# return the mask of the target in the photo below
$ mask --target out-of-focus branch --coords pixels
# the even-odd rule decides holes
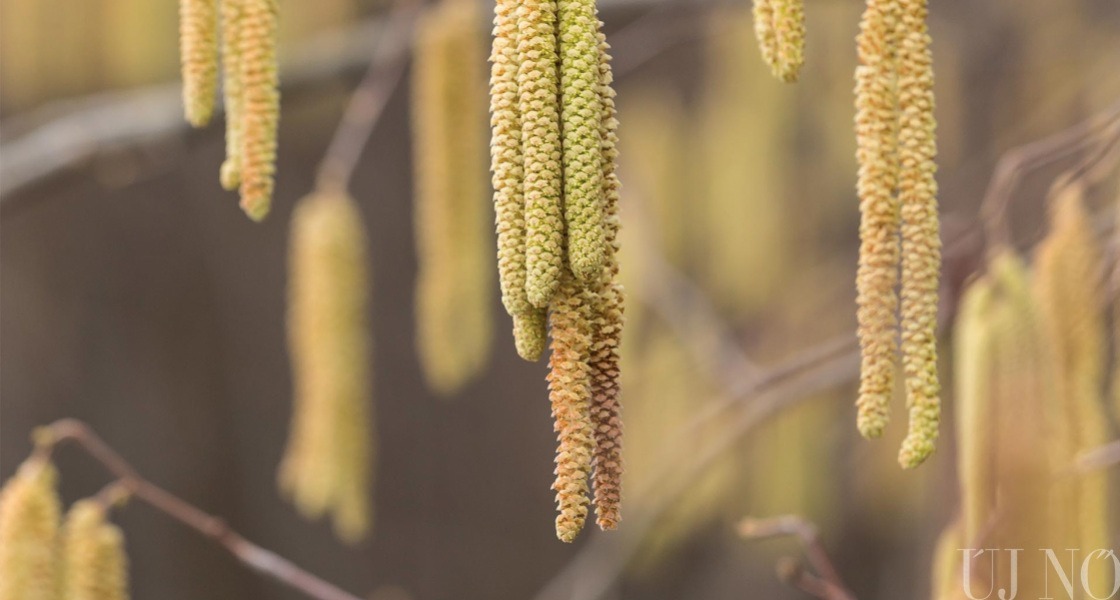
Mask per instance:
[[[1078,457],[1075,464],[1075,470],[1082,473],[1105,469],[1115,466],[1120,465],[1120,440],[1116,440],[1085,452]]]
[[[776,568],[779,578],[785,583],[821,600],[856,600],[850,593],[825,579],[808,572],[799,561],[790,557],[785,557],[777,562]]]
[[[247,567],[276,580],[317,600],[359,600],[359,598],[304,570],[288,560],[249,541],[229,527],[224,520],[203,511],[145,479],[122,457],[84,423],[69,418],[39,428],[35,434],[37,453],[45,454],[61,443],[73,442],[105,467],[118,481],[97,496],[103,501],[110,502],[124,491],[222,546]]]
[[[737,525],[737,531],[741,537],[751,540],[793,536],[800,540],[810,564],[819,576],[818,578],[800,568],[800,564],[796,561],[785,563],[785,569],[780,563],[779,572],[785,581],[809,591],[806,584],[813,589],[812,593],[824,600],[855,600],[854,595],[847,589],[820,539],[816,526],[802,517],[795,515],[786,515],[767,519],[745,518]]]

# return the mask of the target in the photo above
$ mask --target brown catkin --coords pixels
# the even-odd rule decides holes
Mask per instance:
[[[601,179],[604,204],[604,239],[606,254],[593,309],[592,335],[590,352],[591,414],[595,438],[594,467],[594,498],[598,525],[604,530],[616,528],[621,518],[620,511],[623,468],[622,457],[622,433],[620,394],[620,348],[623,324],[624,290],[618,282],[619,184],[617,177],[617,123],[609,50],[604,34],[598,33],[599,59],[598,89],[603,109],[599,126],[603,173]]]
[[[559,79],[556,40],[556,4],[554,0],[524,0],[517,7],[518,33],[518,79],[519,112],[521,116],[526,237],[526,291],[528,301],[537,308],[546,307],[559,286],[564,262],[564,232],[561,190],[561,151],[559,105]]]
[[[186,120],[194,127],[203,127],[209,122],[213,114],[218,76],[218,0],[180,0],[180,51],[183,101]]]
[[[226,157],[220,169],[220,182],[223,188],[232,192],[240,186],[242,95],[240,56],[240,22],[243,0],[222,0],[220,4],[221,22],[223,93],[225,109],[225,123]]]
[[[366,233],[353,199],[337,193],[315,193],[301,200],[293,213],[290,255],[288,329],[295,397],[290,436],[279,471],[279,485],[305,515],[313,519],[328,511],[333,512],[336,533],[345,541],[358,541],[368,529],[373,461],[371,347],[368,318],[369,279]]]
[[[899,463],[906,468],[912,468],[922,463],[934,450],[940,423],[940,387],[937,369],[937,320],[941,257],[935,159],[936,155],[932,56],[926,22],[928,0],[900,0],[900,40],[898,53],[900,121],[898,151],[900,169],[898,183],[902,225],[901,348],[909,413],[909,429],[899,455]]]
[[[417,344],[426,379],[432,390],[445,395],[454,393],[482,370],[489,354],[491,333],[490,306],[491,257],[485,232],[488,215],[485,185],[478,160],[487,153],[482,124],[484,111],[482,34],[475,5],[457,0],[445,1],[429,13],[418,26],[412,84],[414,143],[417,187],[415,223],[419,269],[416,288]]]
[[[857,41],[860,62],[856,70],[856,133],[859,168],[857,188],[861,211],[859,265],[857,277],[858,332],[862,359],[858,401],[858,429],[865,437],[875,438],[881,435],[889,419],[889,403],[893,392],[897,349],[896,335],[898,299],[895,292],[900,261],[900,209],[894,190],[898,179],[897,152],[898,94],[894,48],[897,17],[894,0],[868,0]]]
[[[58,561],[56,543],[60,517],[60,508],[56,490],[57,474],[53,466],[44,460],[33,458],[23,463],[15,474],[0,491],[0,600],[55,600],[58,596]]]
[[[1109,438],[1104,400],[1107,352],[1102,252],[1097,243],[1094,228],[1083,202],[1083,190],[1079,184],[1073,183],[1060,188],[1051,200],[1051,223],[1049,235],[1040,245],[1036,258],[1034,292],[1040,308],[1040,317],[1050,337],[1058,372],[1057,385],[1068,427],[1069,446],[1055,461],[1060,465],[1071,464],[1078,454],[1106,443]],[[1077,541],[1081,549],[1109,548],[1108,478],[1104,472],[1082,474],[1072,484]],[[1107,590],[1111,581],[1107,573],[1098,568],[1091,577],[1091,590]]]
[[[123,535],[117,527],[106,521],[105,508],[96,501],[87,499],[76,502],[69,510],[64,524],[61,550],[63,565],[62,600],[125,600],[129,599],[127,565]]]
[[[589,298],[587,293],[579,289],[571,275],[567,274],[550,308],[551,352],[548,377],[554,426],[558,440],[554,488],[559,515],[556,519],[556,532],[559,539],[570,543],[583,527],[588,510],[588,483],[594,446],[590,399],[590,367],[588,363],[590,348]]]
[[[240,192],[242,209],[254,221],[261,221],[270,210],[274,181],[280,96],[279,97],[276,46],[278,11],[277,0],[241,0],[238,42],[241,92],[240,157]]]

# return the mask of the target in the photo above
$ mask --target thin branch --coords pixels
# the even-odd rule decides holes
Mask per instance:
[[[850,593],[832,583],[805,570],[800,562],[788,556],[778,561],[776,568],[779,578],[785,583],[821,600],[856,600]]]
[[[369,67],[351,97],[317,172],[317,185],[325,189],[345,190],[348,186],[355,168],[367,143],[383,113],[388,101],[403,79],[413,27],[423,5],[417,0],[399,0],[388,18],[387,31],[375,48]]]
[[[810,564],[826,585],[818,596],[827,600],[855,600],[853,595],[846,587],[821,541],[816,526],[802,517],[795,515],[787,515],[766,519],[745,518],[737,526],[738,534],[746,539],[757,540],[778,537],[794,536],[800,540]]]
[[[288,560],[249,541],[233,530],[220,518],[209,514],[145,479],[122,457],[84,423],[73,419],[63,419],[40,428],[36,433],[37,453],[49,452],[55,446],[64,442],[73,442],[101,464],[119,480],[111,486],[119,486],[133,496],[222,546],[246,566],[318,600],[359,600],[359,598],[304,570]]]

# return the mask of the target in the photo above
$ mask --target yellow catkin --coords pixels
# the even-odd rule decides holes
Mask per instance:
[[[489,353],[491,331],[490,312],[490,253],[484,234],[487,217],[485,181],[480,179],[477,160],[486,154],[486,141],[480,124],[484,112],[481,68],[484,58],[477,11],[471,3],[454,0],[442,3],[425,17],[418,27],[412,84],[414,141],[417,189],[415,216],[419,270],[416,290],[417,344],[426,379],[433,390],[443,394],[452,394],[480,372]]]
[[[932,56],[926,22],[928,12],[927,0],[900,0],[899,80],[900,123],[898,145],[900,171],[898,184],[902,223],[901,348],[909,413],[909,429],[899,454],[899,463],[906,468],[914,468],[934,452],[940,424],[940,387],[937,368],[937,320],[941,259],[935,159],[936,155]]]
[[[1104,265],[1091,220],[1084,207],[1081,186],[1070,183],[1051,198],[1051,231],[1039,248],[1036,258],[1034,292],[1041,309],[1041,319],[1049,334],[1058,372],[1058,394],[1069,425],[1070,446],[1056,460],[1059,466],[1071,464],[1079,453],[1092,449],[1108,441],[1107,415],[1104,406],[1107,349],[1103,279]],[[1080,475],[1073,484],[1078,546],[1086,552],[1110,547],[1108,509],[1108,480],[1105,472]],[[1097,569],[1091,579],[1091,590],[1109,590],[1111,580],[1105,570]]]
[[[793,82],[797,80],[804,58],[805,22],[803,0],[755,0],[753,11],[755,32],[761,54],[774,76],[786,82]]]
[[[240,185],[241,207],[250,218],[256,221],[262,220],[270,210],[274,182],[280,98],[279,94],[276,46],[278,11],[277,0],[241,0],[241,12],[238,28],[238,42],[241,92],[240,157]]]
[[[961,527],[959,522],[954,522],[945,527],[939,537],[933,553],[933,562],[931,570],[931,600],[964,600],[961,584],[961,548],[969,547],[961,533]]]
[[[774,25],[774,11],[773,0],[754,0],[753,7],[754,29],[760,52],[765,63],[771,68],[773,72],[777,73],[778,65],[777,36]]]
[[[218,77],[218,0],[180,0],[180,52],[184,110],[187,121],[194,127],[204,127],[212,117]]]
[[[897,150],[898,92],[894,51],[897,12],[894,0],[868,0],[857,39],[859,62],[856,72],[856,133],[859,168],[857,188],[861,215],[860,233],[861,243],[857,277],[858,333],[861,347],[862,361],[858,401],[858,429],[865,437],[875,438],[881,435],[889,419],[889,403],[893,392],[897,349],[896,335],[898,298],[895,292],[900,261],[900,209],[893,191],[898,181]]]
[[[225,123],[226,157],[220,169],[220,181],[223,188],[232,192],[240,186],[242,95],[240,56],[240,20],[243,0],[222,0],[220,4],[221,22],[223,93],[225,109]]]
[[[76,502],[68,512],[64,526],[61,551],[63,564],[62,600],[125,600],[129,599],[127,569],[128,569],[123,536],[119,529],[107,521],[104,507],[96,501],[87,499]]]
[[[368,530],[373,455],[371,362],[372,358],[368,309],[369,280],[366,233],[354,200],[337,193],[316,193],[303,199],[296,207],[292,222],[289,286],[288,329],[295,395],[291,431],[278,477],[281,488],[310,519],[332,511],[336,531],[343,540],[355,542]]]
[[[551,349],[549,381],[550,399],[558,443],[554,484],[558,513],[556,520],[556,532],[559,539],[570,543],[583,527],[588,510],[588,477],[590,473],[594,444],[590,400],[590,367],[588,361],[591,340],[588,313],[590,309],[588,295],[577,287],[572,276],[568,273],[550,308]]]
[[[522,131],[526,241],[526,290],[528,302],[539,308],[547,306],[559,285],[564,260],[561,185],[561,149],[558,93],[559,81],[556,39],[556,5],[554,0],[525,0],[517,6],[518,34],[518,92]]]
[[[966,541],[978,541],[990,515],[990,508],[994,502],[991,423],[997,418],[992,409],[991,394],[991,374],[993,369],[990,325],[994,288],[986,277],[971,283],[963,295],[953,334],[957,453],[958,475],[960,480],[961,514],[960,536]]]
[[[617,176],[617,123],[609,50],[604,34],[597,35],[598,91],[603,110],[598,124],[602,170],[601,182],[604,205],[604,263],[595,292],[590,352],[591,412],[595,443],[593,462],[594,499],[598,525],[605,530],[617,528],[620,518],[623,468],[622,457],[622,433],[620,391],[620,348],[623,324],[624,290],[618,282],[619,220],[619,198],[620,186]]]
[[[564,212],[567,235],[567,257],[570,268],[580,282],[592,282],[600,277],[607,250],[605,241],[602,172],[601,126],[603,109],[601,99],[600,72],[599,21],[596,15],[595,0],[558,0],[560,79]]]
[[[57,600],[58,561],[56,543],[60,517],[60,509],[56,489],[57,474],[53,466],[45,461],[33,458],[26,461],[0,491],[0,600]]]

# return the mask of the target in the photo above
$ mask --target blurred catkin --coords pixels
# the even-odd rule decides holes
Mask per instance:
[[[221,24],[221,54],[223,78],[223,96],[225,108],[225,125],[226,157],[220,169],[220,182],[223,188],[230,191],[237,189],[240,184],[242,100],[240,49],[240,23],[243,0],[222,0],[220,4]]]
[[[590,368],[588,361],[591,340],[588,314],[590,310],[588,294],[578,288],[571,275],[567,275],[550,308],[551,354],[550,358],[549,393],[558,441],[554,488],[559,515],[556,519],[556,532],[559,539],[570,543],[583,527],[588,510],[588,478],[590,474],[594,443],[590,401]]]
[[[240,17],[238,21],[238,57],[241,92],[240,155],[240,185],[241,207],[252,220],[260,221],[268,214],[273,193],[280,97],[279,95],[276,44],[278,12],[277,0],[241,0]]]
[[[491,256],[485,231],[489,218],[481,160],[487,151],[483,125],[485,111],[482,67],[485,55],[479,14],[472,3],[450,0],[429,12],[418,26],[412,84],[414,141],[417,189],[415,223],[419,269],[416,290],[417,344],[426,379],[431,387],[440,394],[451,394],[480,372],[489,354],[491,335],[490,300]]]
[[[291,431],[278,477],[281,488],[308,518],[315,518],[328,511],[333,513],[336,533],[344,540],[354,542],[368,531],[373,454],[371,361],[372,353],[368,315],[369,278],[366,233],[354,201],[343,194],[322,192],[301,199],[293,214],[290,253],[288,330],[295,394]]]
[[[567,228],[567,257],[571,270],[581,282],[598,280],[606,253],[602,175],[601,125],[603,109],[601,100],[598,25],[594,0],[558,0],[560,72],[561,121],[564,200],[564,216]]]
[[[761,54],[774,76],[786,82],[793,82],[797,80],[804,58],[805,27],[804,8],[802,0],[755,0],[753,11],[755,32]]]
[[[33,458],[24,462],[0,492],[0,600],[55,600],[58,596],[58,560],[56,544],[60,517],[60,508],[56,490],[57,474],[53,466],[44,460]]]
[[[1104,399],[1107,353],[1104,289],[1103,285],[1104,263],[1092,223],[1083,204],[1083,190],[1079,184],[1073,183],[1060,188],[1051,198],[1050,232],[1039,248],[1036,257],[1034,292],[1040,307],[1041,320],[1048,332],[1057,366],[1057,389],[1068,424],[1069,446],[1054,460],[1061,466],[1072,464],[1077,455],[1107,442],[1109,437]],[[1108,480],[1105,471],[1080,475],[1072,484],[1077,524],[1077,539],[1080,549],[1110,548],[1108,508]],[[1109,589],[1110,581],[1103,569],[1095,569],[1090,587],[1094,590]]]
[[[928,12],[927,0],[900,0],[900,40],[898,52],[900,123],[898,138],[898,161],[900,166],[898,184],[902,223],[901,348],[909,413],[909,430],[899,455],[900,464],[907,469],[922,463],[934,450],[940,423],[940,387],[937,368],[937,320],[941,259],[935,159],[936,155],[932,56],[926,22]]]
[[[518,54],[519,64],[517,81],[522,132],[521,139],[523,160],[526,237],[526,289],[528,302],[539,308],[546,307],[559,286],[564,260],[563,238],[564,230],[561,191],[561,172],[562,158],[560,133],[558,52],[556,42],[556,4],[554,0],[526,0],[518,5]]]
[[[127,572],[128,568],[123,535],[116,526],[106,521],[105,508],[96,501],[87,499],[76,502],[68,511],[64,525],[61,550],[63,565],[62,600],[125,600],[129,598]]]
[[[856,69],[856,134],[859,168],[857,188],[861,213],[859,266],[857,276],[858,334],[862,351],[862,361],[858,401],[858,429],[866,438],[880,437],[889,419],[889,404],[893,392],[897,350],[896,336],[898,300],[895,290],[900,262],[900,208],[894,193],[898,178],[897,152],[898,142],[898,98],[895,47],[898,14],[895,0],[868,0],[857,39],[859,65]]]
[[[180,0],[180,53],[183,100],[186,120],[194,127],[204,127],[212,118],[218,79],[218,0]]]

